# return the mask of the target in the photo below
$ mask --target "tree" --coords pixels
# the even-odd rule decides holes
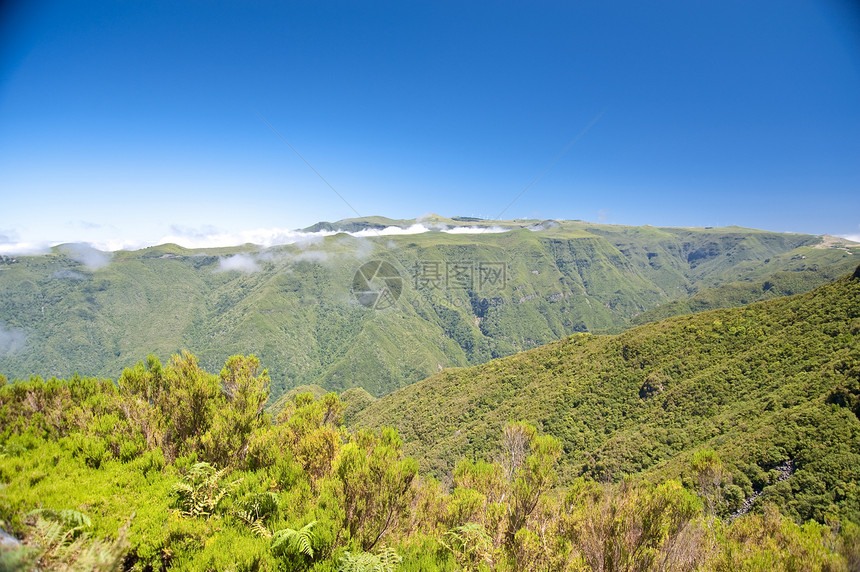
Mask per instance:
[[[312,393],[303,393],[296,395],[293,402],[287,404],[278,417],[278,428],[279,437],[284,447],[289,449],[311,479],[312,484],[330,474],[334,460],[342,445],[342,436],[340,430],[343,408],[336,393],[331,392],[315,402]]]
[[[165,441],[173,457],[186,453],[202,450],[203,437],[210,427],[218,404],[219,391],[217,378],[199,367],[197,357],[184,350],[181,355],[173,355],[164,373],[164,388],[158,396],[158,404],[166,423]]]
[[[166,390],[166,382],[161,362],[155,355],[151,354],[146,359],[145,365],[142,360],[132,368],[125,368],[117,382],[119,389],[118,404],[129,424],[138,429],[143,436],[149,449],[163,445],[165,425],[165,419],[157,405],[161,400],[162,393]]]
[[[569,540],[577,552],[591,569],[611,571],[680,570],[692,570],[703,556],[700,549],[701,531],[696,528],[696,520],[701,511],[701,506],[697,498],[675,481],[668,481],[657,488],[629,477],[617,484],[601,484],[580,479],[573,483],[564,502],[562,521],[559,530],[560,534]]]
[[[695,452],[691,461],[691,468],[698,490],[699,496],[703,499],[708,516],[713,519],[722,502],[722,485],[724,474],[722,461],[717,453],[709,448]]]
[[[370,431],[358,431],[352,435],[352,440],[342,450],[335,471],[338,489],[336,493],[344,510],[344,526],[350,537],[358,541],[363,550],[368,551],[378,544],[385,534],[408,508],[410,499],[409,493],[413,480],[417,474],[417,463],[412,459],[403,457],[401,449],[402,444],[396,430],[385,427],[378,439]]]
[[[537,433],[535,428],[524,421],[514,423],[510,423],[503,429],[502,445],[503,453],[501,463],[504,469],[506,480],[512,482],[529,453],[532,442],[535,438]]]
[[[539,436],[535,428],[524,422],[509,425],[506,429],[504,441],[511,461],[512,498],[509,504],[508,521],[506,536],[506,544],[509,548],[513,546],[517,531],[523,527],[544,493],[557,484],[558,478],[555,468],[562,451],[560,441],[549,435]],[[529,454],[520,462],[519,460],[525,451]],[[525,442],[529,447],[525,449]],[[519,462],[519,466],[514,465]]]
[[[122,393],[127,396],[133,395],[145,400],[148,404],[153,405],[157,402],[163,390],[166,389],[164,373],[161,362],[157,356],[151,354],[146,357],[146,363],[141,361],[132,368],[125,368],[118,381],[118,385]]]
[[[216,409],[211,427],[202,440],[206,456],[211,461],[223,466],[245,459],[249,440],[253,432],[268,424],[268,418],[263,413],[269,393],[270,379],[266,370],[259,372],[259,361],[254,355],[244,356],[236,355],[229,358],[220,374],[221,388],[222,395],[226,403]]]

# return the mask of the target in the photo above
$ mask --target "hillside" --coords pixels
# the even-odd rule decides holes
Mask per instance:
[[[633,477],[616,482],[582,478],[560,485],[557,470],[563,442],[523,421],[507,422],[496,439],[506,453],[494,462],[463,458],[443,483],[420,473],[415,459],[405,456],[397,430],[346,429],[341,423],[358,404],[374,400],[360,387],[315,399],[311,391],[295,395],[276,418],[263,413],[270,381],[255,356],[230,356],[218,375],[202,370],[194,356],[186,351],[163,364],[154,356],[124,371],[117,381],[83,377],[7,382],[0,376],[0,570],[199,571],[317,571],[379,570],[389,572],[519,572],[689,570],[721,572],[739,570],[850,572],[860,563],[860,529],[856,522],[856,440],[847,424],[813,447],[778,465],[766,477],[776,483],[744,502],[743,490],[732,482],[735,460],[701,447],[683,463],[683,480]],[[821,521],[797,522],[797,505],[824,493],[833,495]],[[843,420],[842,406],[858,412],[856,384],[833,392],[831,416]],[[846,453],[816,464],[816,458],[841,447]],[[773,493],[780,488],[799,492],[789,499]],[[710,422],[703,418],[701,429],[708,433]]]
[[[616,480],[625,474],[640,474],[656,480],[684,475],[693,452],[704,447],[717,451],[731,476],[735,506],[760,491],[797,519],[823,519],[832,513],[860,520],[860,267],[852,274],[808,293],[757,303],[745,307],[674,318],[641,326],[615,336],[575,335],[543,347],[475,367],[450,369],[370,403],[353,418],[355,427],[394,426],[404,439],[404,450],[419,459],[421,468],[444,478],[462,457],[491,458],[498,454],[497,437],[508,421],[523,418],[562,442],[561,470],[565,481],[580,475],[602,480]]]
[[[312,229],[366,231],[360,238],[346,234],[315,235],[300,243],[268,248],[247,245],[230,248],[189,250],[175,245],[104,254],[74,245],[61,246],[42,256],[2,257],[0,269],[0,373],[11,378],[39,375],[66,377],[77,371],[113,378],[127,365],[152,352],[164,359],[184,348],[196,353],[204,367],[215,368],[230,354],[256,354],[272,376],[272,402],[292,387],[310,384],[337,391],[359,386],[377,397],[426,377],[443,368],[473,365],[545,344],[576,332],[619,332],[634,318],[666,303],[739,281],[766,296],[772,295],[756,285],[783,275],[802,276],[798,291],[807,290],[855,267],[860,248],[821,247],[821,237],[737,228],[671,229],[602,225],[576,221],[482,221],[429,216],[419,222],[433,228],[488,227],[486,232],[468,234],[434,231],[421,234],[382,234],[380,229],[395,223],[404,229],[420,221],[396,221],[375,217],[315,225]],[[401,279],[402,294],[390,308],[369,309],[356,295],[356,272],[365,262],[386,261]],[[499,270],[496,281],[480,280],[482,270]]]
[[[754,302],[808,291],[822,283],[822,279],[829,281],[837,278],[844,273],[845,268],[842,264],[830,265],[813,265],[809,267],[771,273],[765,280],[731,282],[714,287],[701,290],[686,299],[668,302],[634,317],[631,324],[638,325],[670,317],[720,308],[738,307]],[[814,247],[820,249],[831,248],[842,249],[847,253],[851,253],[850,247],[857,247],[856,243],[835,237],[825,236],[822,242]],[[801,254],[801,261],[805,259]]]

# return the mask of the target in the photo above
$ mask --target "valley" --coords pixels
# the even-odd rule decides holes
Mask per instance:
[[[377,398],[447,368],[473,365],[551,342],[577,332],[617,333],[636,323],[691,311],[730,306],[808,290],[853,269],[860,257],[860,248],[849,243],[825,245],[821,237],[737,228],[692,229],[612,226],[574,221],[487,221],[433,217],[401,222],[377,217],[313,225],[302,243],[264,248],[255,245],[193,250],[171,245],[96,255],[97,264],[89,266],[85,247],[57,247],[44,255],[9,257],[0,262],[0,323],[10,342],[0,348],[0,371],[10,379],[32,375],[67,377],[77,371],[114,379],[125,365],[153,352],[163,359],[186,348],[194,352],[204,366],[214,368],[232,353],[255,354],[271,372],[273,401],[293,387],[313,384],[334,392],[359,386]],[[363,306],[354,295],[354,276],[361,265],[376,260],[391,264],[403,286],[394,306],[374,309]],[[474,278],[485,264],[505,272],[492,283]],[[447,265],[469,272],[469,281],[448,282]],[[402,232],[417,223],[434,230],[410,235]]]

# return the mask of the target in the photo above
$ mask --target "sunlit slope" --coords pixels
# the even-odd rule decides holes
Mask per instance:
[[[0,259],[0,326],[7,343],[0,343],[0,372],[8,377],[67,376],[79,370],[114,378],[127,364],[153,352],[164,358],[181,349],[193,350],[206,368],[216,368],[231,354],[255,353],[273,377],[273,400],[291,387],[312,383],[334,391],[360,386],[377,397],[451,366],[467,366],[542,345],[575,332],[622,331],[634,317],[673,300],[683,300],[699,290],[747,279],[758,282],[777,272],[805,272],[805,290],[857,265],[857,249],[812,248],[821,238],[741,229],[664,229],[547,221],[507,221],[491,224],[431,216],[421,224],[486,226],[487,232],[467,234],[436,232],[394,236],[372,230],[362,239],[340,233],[297,244],[264,249],[250,245],[221,249],[186,250],[173,244],[114,255],[108,265],[90,270],[59,249],[45,255]],[[391,307],[366,308],[354,297],[354,275],[363,264],[376,260],[389,262],[403,282],[400,297]],[[394,223],[406,227],[417,222],[374,219],[349,221],[352,229],[380,229]],[[473,274],[470,285],[445,281],[447,268],[460,265]],[[478,280],[483,264],[502,266],[503,272],[493,284]],[[427,280],[430,267],[438,269],[438,281]]]
[[[537,349],[474,367],[449,369],[366,405],[351,421],[357,427],[395,426],[403,437],[408,452],[420,459],[423,468],[444,477],[461,457],[493,457],[504,423],[525,419],[562,440],[565,452],[562,462],[567,479],[582,474],[601,479],[619,479],[623,474],[644,473],[659,478],[682,475],[693,451],[706,447],[716,449],[745,497],[763,489],[800,518],[824,518],[828,511],[860,516],[860,268],[854,273],[808,293],[735,308],[675,318],[634,328],[617,336],[576,335]],[[773,468],[792,460],[796,473],[777,485]]]

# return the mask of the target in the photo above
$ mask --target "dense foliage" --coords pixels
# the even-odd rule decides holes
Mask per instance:
[[[124,366],[151,352],[165,361],[184,347],[192,350],[206,369],[215,370],[231,354],[255,354],[270,368],[272,402],[295,386],[315,384],[334,392],[360,386],[376,398],[428,376],[445,367],[473,365],[553,341],[576,332],[622,331],[638,313],[645,319],[687,311],[670,306],[648,315],[650,308],[701,293],[690,309],[735,305],[789,292],[804,292],[856,267],[860,248],[821,247],[821,237],[758,231],[734,227],[713,229],[666,229],[604,225],[572,221],[501,221],[509,232],[461,235],[436,232],[414,235],[357,238],[342,234],[311,243],[262,249],[251,246],[190,251],[171,244],[109,256],[72,246],[59,247],[44,255],[0,258],[0,372],[11,378],[38,373],[66,378],[77,371],[115,379]],[[403,278],[403,293],[394,308],[374,311],[358,304],[351,295],[354,273],[364,262],[376,259],[391,263]],[[499,262],[506,268],[503,282],[483,285],[473,274],[471,285],[444,285],[446,262],[463,263],[474,272],[481,262]],[[439,270],[440,281],[419,287],[419,267]],[[398,222],[372,219],[368,221],[344,221],[344,227],[353,230]],[[438,218],[424,223],[450,226],[479,223]],[[731,283],[734,287],[708,291]]]
[[[217,376],[206,372],[189,352],[175,355],[164,365],[154,356],[124,371],[117,382],[84,377],[6,382],[0,391],[0,527],[24,540],[23,546],[0,548],[0,568],[28,570],[34,567],[91,570],[306,570],[334,571],[531,570],[856,570],[860,564],[860,503],[858,499],[860,432],[860,278],[845,278],[805,295],[644,326],[619,336],[580,335],[547,347],[466,370],[449,371],[378,401],[356,389],[343,395],[295,393],[274,418],[265,410],[271,380],[255,356],[231,356]],[[424,444],[423,464],[437,454],[438,481],[419,470],[394,428],[348,430],[341,422],[348,406],[357,420],[397,409],[412,444]]]
[[[274,422],[262,409],[269,379],[253,356],[230,358],[218,378],[201,370],[192,355],[183,353],[163,367],[154,357],[124,372],[118,383],[88,378],[19,381],[1,388],[0,526],[25,539],[21,547],[0,547],[0,569],[31,570],[33,566],[73,570],[320,570],[331,571],[536,570],[848,570],[860,563],[860,530],[853,522],[836,518],[799,525],[768,504],[761,513],[729,521],[718,518],[720,460],[713,451],[701,450],[690,466],[696,484],[688,489],[673,479],[657,485],[630,476],[613,485],[580,478],[560,489],[556,467],[562,450],[560,441],[524,422],[508,423],[500,435],[497,461],[461,459],[454,470],[449,488],[418,474],[416,461],[403,456],[401,440],[394,429],[346,431],[341,424],[342,404],[334,393],[317,400],[309,393],[297,394]]]
[[[809,293],[729,310],[721,310],[644,325],[617,336],[577,335],[549,345],[477,367],[447,370],[372,402],[353,416],[356,427],[394,426],[401,434],[406,452],[418,458],[421,469],[444,480],[462,456],[475,457],[490,455],[507,421],[523,418],[561,441],[563,452],[559,465],[563,483],[581,477],[617,482],[628,474],[639,474],[658,482],[667,478],[680,478],[689,484],[692,453],[703,447],[716,450],[723,459],[725,501],[720,510],[723,516],[741,508],[745,499],[761,494],[799,521],[837,516],[860,522],[860,293],[860,279],[848,276]]]

